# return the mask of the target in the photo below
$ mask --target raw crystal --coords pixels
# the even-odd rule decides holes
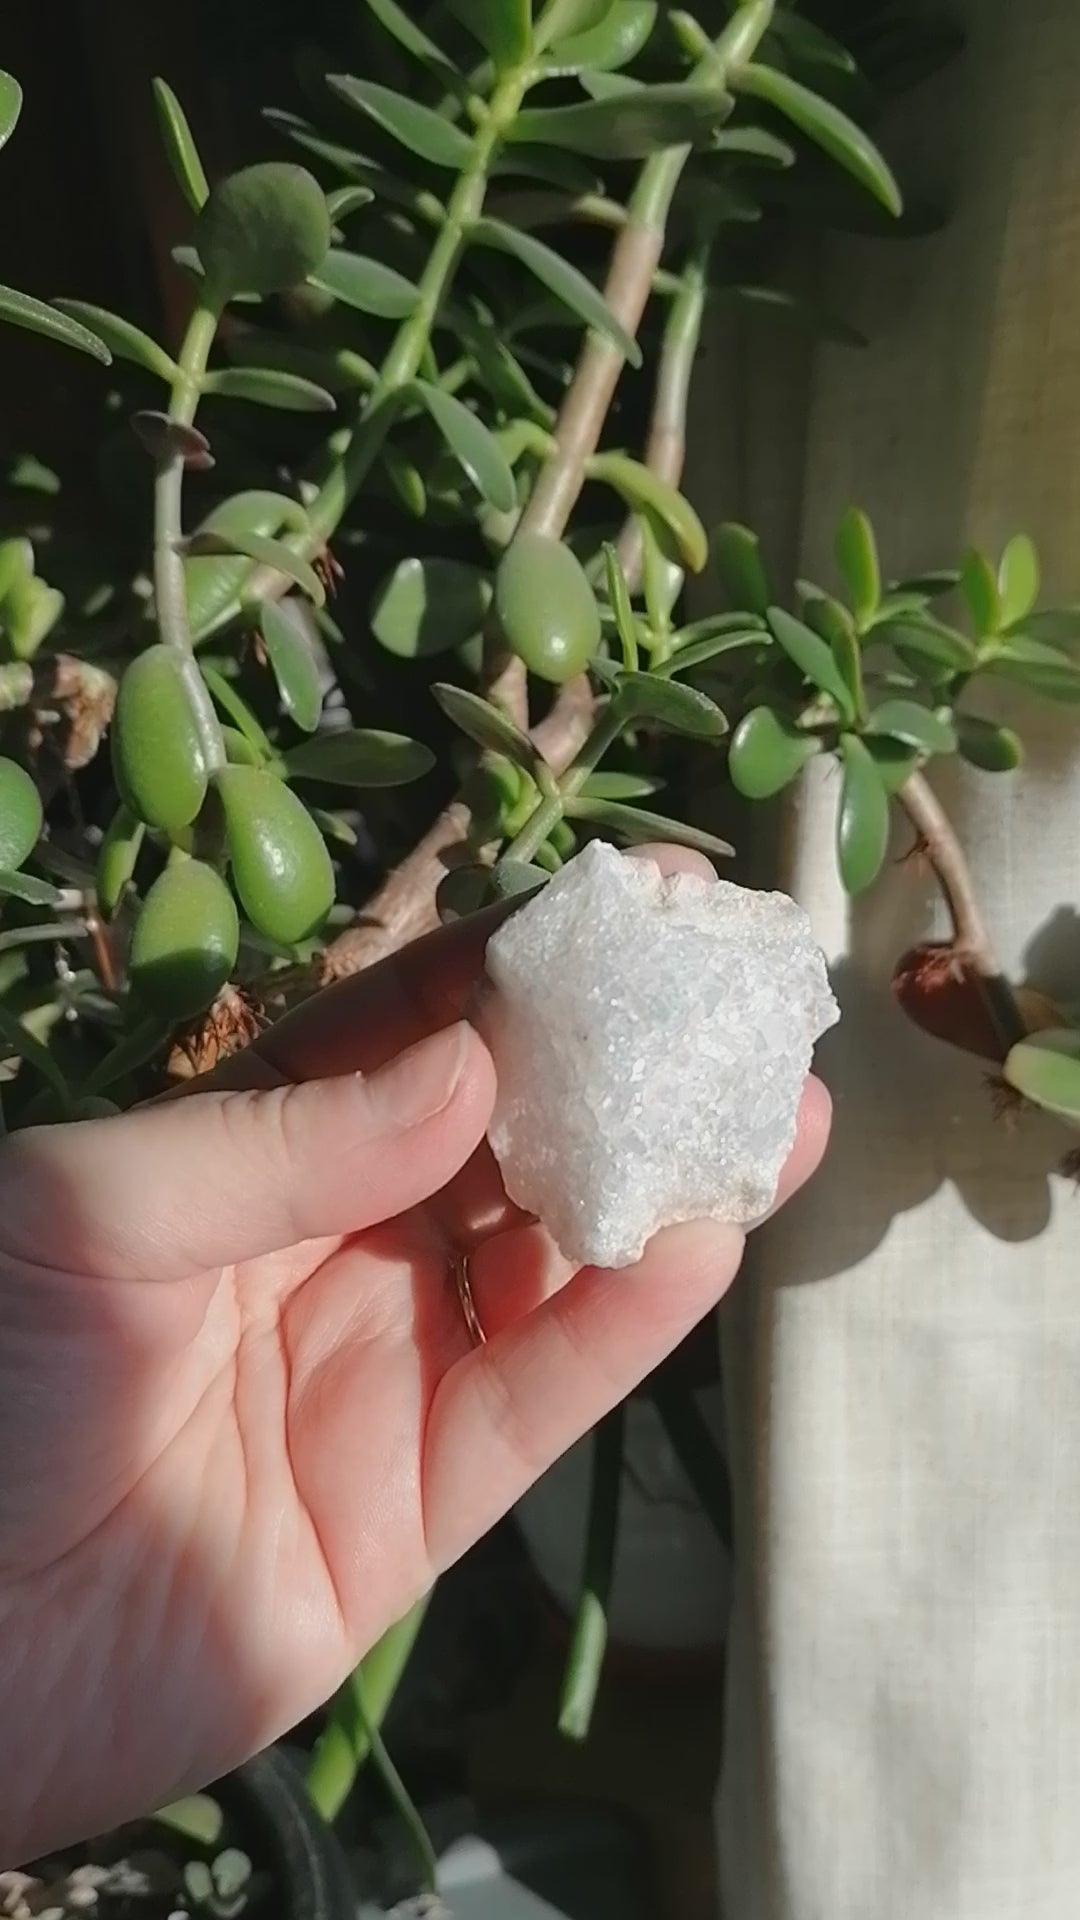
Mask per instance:
[[[543,1222],[564,1254],[576,1263],[618,1268],[637,1260],[650,1236],[662,1226],[706,1216],[746,1226],[768,1211],[794,1137],[797,1109],[816,1039],[839,1018],[822,958],[803,910],[784,894],[753,891],[686,872],[664,878],[654,865],[594,841],[495,934],[488,946],[489,993],[483,1023],[498,1071],[498,1095],[489,1137],[512,1200]]]

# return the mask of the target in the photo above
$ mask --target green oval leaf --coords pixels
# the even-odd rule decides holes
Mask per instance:
[[[559,685],[585,671],[599,649],[602,635],[600,615],[594,590],[580,561],[567,542],[520,527],[501,557],[494,581],[494,611],[506,645],[520,658],[529,672]]]
[[[593,27],[554,42],[543,64],[554,73],[572,75],[584,70],[613,72],[629,65],[643,49],[654,28],[658,13],[657,0],[614,0]]]
[[[218,771],[213,780],[223,808],[233,882],[246,915],[259,933],[286,950],[312,937],[322,925],[334,901],[335,872],[321,832],[300,798],[271,770],[233,764]]]
[[[331,249],[317,273],[311,275],[311,284],[351,307],[376,317],[395,320],[404,318],[414,310],[419,294],[416,286],[393,268],[377,260],[340,249]]]
[[[305,377],[289,371],[251,365],[237,365],[218,369],[204,377],[203,391],[219,397],[240,399],[292,412],[333,412],[336,404],[333,395],[325,388]]]
[[[176,182],[192,210],[198,213],[209,196],[209,186],[190,127],[176,94],[162,77],[154,77],[152,84],[153,96],[160,130],[167,157]]]
[[[613,313],[598,288],[582,272],[536,236],[493,219],[481,218],[470,229],[470,237],[476,242],[511,255],[537,277],[544,286],[591,327],[613,343],[634,367],[641,366],[641,349]]]
[[[928,616],[911,615],[899,620],[886,622],[874,628],[873,637],[891,645],[901,660],[916,671],[939,677],[943,669],[950,672],[971,672],[979,665],[977,651],[968,636]]]
[[[1011,681],[1040,696],[1053,700],[1070,703],[1080,700],[1080,665],[1053,647],[1018,635],[1008,636],[1002,651],[984,655],[982,668],[996,677]]]
[[[0,868],[18,869],[32,850],[41,832],[43,821],[42,802],[35,782],[23,766],[9,758],[0,758]]]
[[[971,714],[956,714],[954,718],[960,754],[967,762],[983,771],[992,772],[1012,771],[1021,765],[1023,754],[1022,742],[1017,734],[1010,729]]]
[[[999,564],[997,585],[1000,604],[1001,622],[1006,628],[1019,623],[1030,613],[1038,598],[1040,583],[1040,571],[1037,549],[1029,536],[1021,533],[1011,537],[1004,550]]]
[[[701,852],[712,858],[729,858],[734,851],[730,844],[700,828],[632,806],[623,805],[615,800],[591,797],[581,792],[566,801],[566,815],[605,827],[631,844],[666,842],[684,846]]]
[[[0,318],[55,341],[87,353],[104,364],[111,364],[112,355],[104,342],[94,333],[58,309],[22,292],[0,285]]]
[[[963,557],[960,573],[960,590],[977,636],[984,638],[997,632],[1002,619],[1002,610],[995,573],[988,560],[977,549],[969,548]]]
[[[533,775],[540,764],[540,758],[531,740],[514,725],[502,711],[480,696],[448,683],[433,685],[432,692],[438,704],[455,725],[480,747],[502,755]]]
[[[757,800],[770,798],[788,786],[822,747],[815,735],[797,729],[789,721],[765,705],[749,711],[738,724],[732,738],[729,756],[729,770],[733,785],[745,798]]]
[[[600,160],[641,159],[662,148],[683,143],[698,147],[710,145],[731,109],[730,97],[719,90],[682,83],[668,83],[624,91],[603,100],[590,100],[565,106],[522,108],[508,131],[509,141],[561,147]]]
[[[752,530],[738,523],[723,523],[717,529],[712,546],[713,558],[725,593],[737,606],[764,615],[770,606],[771,594],[758,539]]]
[[[849,687],[835,659],[831,647],[803,622],[796,619],[782,608],[770,607],[767,616],[771,631],[779,644],[809,682],[833,700],[842,718],[849,721],[854,718],[855,708]]]
[[[165,832],[177,832],[195,820],[207,793],[207,773],[203,738],[191,689],[191,677],[199,674],[190,656],[167,644],[157,643],[145,649],[128,664],[119,682],[111,736],[112,762],[118,790],[125,803],[142,822]]]
[[[0,150],[6,144],[16,126],[21,110],[23,99],[22,89],[18,81],[9,73],[0,68]]]
[[[228,980],[238,953],[239,925],[235,903],[224,881],[214,869],[198,860],[184,860],[166,867],[150,888],[137,917],[133,933],[129,966],[132,989],[144,1005],[172,1020],[188,1019],[207,1008]]]
[[[231,553],[222,557],[184,557],[184,571],[189,623],[196,641],[202,640],[236,603],[241,588],[253,569],[251,559]],[[229,535],[237,531],[272,536],[285,526],[307,527],[307,514],[299,502],[269,490],[253,489],[240,492],[219,503],[204,519],[198,531]]]
[[[900,189],[887,163],[869,137],[836,106],[779,69],[750,62],[732,75],[732,83],[738,90],[761,100],[785,117],[863,185],[895,217],[903,211]]]
[[[379,643],[393,656],[410,659],[427,657],[462,646],[482,631],[492,599],[492,581],[480,569],[463,562],[437,556],[405,558],[377,589],[371,611],[371,627]]]
[[[673,542],[679,560],[691,571],[700,573],[708,557],[708,539],[703,525],[695,509],[681,492],[644,463],[624,454],[613,452],[594,455],[587,468],[591,477],[612,486],[632,509],[648,515],[666,550]]]
[[[862,892],[876,879],[884,862],[889,837],[889,802],[879,768],[864,743],[854,735],[844,734],[840,744],[843,773],[837,828],[837,857],[842,880],[847,891],[854,896]]]
[[[302,588],[315,605],[320,607],[325,604],[325,589],[314,569],[284,542],[242,529],[227,532],[205,527],[192,535],[185,544],[185,552],[192,557],[211,555],[242,555],[291,579]]]
[[[492,59],[498,70],[505,70],[521,63],[529,52],[532,30],[530,0],[450,0],[450,9],[469,30]]]
[[[927,754],[948,754],[956,751],[957,739],[954,728],[948,720],[914,701],[895,699],[882,702],[870,716],[866,728],[867,733],[890,736],[912,746]]]
[[[280,602],[266,601],[260,611],[260,630],[268,661],[278,687],[283,711],[305,732],[313,733],[318,725],[322,704],[322,695],[318,665],[308,636],[304,628],[304,610],[294,602],[287,599]]]
[[[365,788],[393,787],[408,784],[425,776],[435,764],[434,757],[426,746],[406,736],[373,729],[351,729],[325,734],[292,748],[284,757],[288,778],[306,778],[331,784]]]
[[[1003,1067],[1003,1077],[1024,1099],[1063,1120],[1080,1123],[1080,1029],[1052,1029],[1028,1037],[1010,1050]]]
[[[425,407],[454,457],[482,497],[499,512],[511,512],[518,503],[513,472],[493,434],[476,415],[459,400],[430,382],[416,379],[400,390],[400,398],[413,398]]]
[[[578,790],[580,795],[589,798],[630,801],[651,796],[662,790],[665,783],[658,778],[619,771],[599,771],[589,775]]]
[[[768,644],[769,636],[763,628],[742,625],[738,628],[712,629],[699,639],[685,642],[676,635],[675,650],[668,658],[652,668],[652,672],[663,677],[678,675],[730,651],[737,651]],[[692,632],[693,628],[683,629],[684,635]],[[707,622],[697,623],[708,627]]]
[[[1068,607],[1031,613],[1022,621],[1022,636],[1046,644],[1057,646],[1071,645],[1080,640],[1080,607]]]
[[[859,508],[851,507],[841,516],[836,535],[836,559],[851,598],[852,609],[860,628],[868,622],[877,608],[882,584],[876,543],[872,526],[867,516]]]
[[[418,157],[433,165],[460,172],[468,165],[473,146],[467,134],[451,121],[424,105],[379,84],[345,75],[327,75],[327,85],[346,103],[362,111],[377,125]]]
[[[99,905],[106,918],[112,917],[133,876],[146,831],[145,825],[128,806],[120,804],[102,839],[96,865],[96,892]]]
[[[625,672],[619,675],[612,696],[613,705],[625,722],[643,719],[672,731],[694,737],[714,739],[721,737],[727,730],[727,720],[721,709],[709,697],[698,690],[671,679],[643,672]]]
[[[304,281],[321,265],[330,247],[330,218],[324,192],[307,169],[289,162],[264,162],[238,171],[215,185],[200,212],[195,227],[195,243],[210,298],[221,305],[240,293],[264,294],[288,290]]]

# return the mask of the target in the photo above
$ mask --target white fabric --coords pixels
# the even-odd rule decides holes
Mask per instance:
[[[900,952],[941,924],[926,876],[902,864],[851,915],[836,882],[831,846],[835,780],[817,769],[788,820],[781,876],[809,909],[833,962],[844,1018],[819,1055],[838,1107],[831,1158],[814,1187],[759,1241],[752,1271],[727,1312],[727,1356],[741,1540],[729,1674],[727,1750],[718,1816],[724,1920],[1077,1920],[1080,1897],[1080,1197],[1050,1170],[1070,1136],[1037,1119],[1013,1133],[994,1121],[979,1065],[921,1036],[892,1005],[887,980]],[[1080,11],[1071,0],[977,0],[967,61],[921,101],[922,146],[956,141],[961,215],[947,237],[905,249],[850,247],[837,256],[828,288],[876,337],[862,363],[828,351],[812,376],[803,480],[803,565],[825,569],[836,511],[853,498],[870,507],[895,567],[946,563],[971,536],[996,547],[1019,524],[1038,537],[1053,590],[1080,600]],[[944,789],[1007,967],[1080,999],[1080,713],[1008,704],[1029,741],[1031,764],[1018,778],[961,775]]]

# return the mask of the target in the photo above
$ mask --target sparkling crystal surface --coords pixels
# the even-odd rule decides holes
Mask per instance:
[[[806,914],[787,895],[754,891],[686,873],[664,878],[653,864],[594,841],[495,934],[488,946],[489,993],[482,1023],[498,1069],[498,1097],[489,1136],[510,1196],[544,1223],[567,1258],[614,1269],[632,1263],[660,1227],[705,1216],[746,1226],[768,1210],[794,1137],[798,1104],[816,1039],[840,1017]]]

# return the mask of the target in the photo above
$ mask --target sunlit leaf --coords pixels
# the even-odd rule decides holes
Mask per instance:
[[[752,62],[740,68],[732,80],[740,92],[751,94],[784,115],[806,136],[855,177],[891,214],[900,215],[903,201],[896,180],[883,157],[865,132],[830,102],[778,68]]]
[[[408,659],[426,657],[462,646],[482,631],[492,599],[492,584],[489,576],[476,567],[454,559],[430,556],[403,559],[377,589],[371,609],[371,626],[377,640],[391,654]]]
[[[592,27],[560,39],[551,46],[543,64],[557,74],[575,74],[583,70],[614,71],[629,65],[642,51],[653,30],[658,14],[657,0],[612,0],[601,18]]]
[[[334,412],[335,398],[326,388],[301,375],[281,369],[251,365],[236,365],[216,370],[204,378],[204,391],[219,397],[240,399],[291,412],[316,413]]]
[[[769,635],[763,627],[750,627],[744,619],[738,627],[721,627],[718,622],[703,621],[685,629],[675,637],[675,649],[669,657],[652,669],[653,673],[666,677],[683,673],[722,655],[769,644]],[[698,638],[686,638],[698,629],[704,629]]]
[[[513,472],[493,434],[475,414],[454,396],[427,381],[412,380],[402,392],[402,397],[414,398],[425,407],[453,455],[483,498],[499,512],[511,512],[517,501]]]
[[[529,50],[532,32],[530,0],[449,0],[450,9],[469,30],[492,59],[497,69],[510,68],[522,62]]]
[[[5,145],[13,132],[18,121],[23,101],[23,93],[19,82],[9,73],[0,68],[0,150]]]
[[[372,729],[355,729],[327,733],[293,747],[285,756],[285,767],[289,778],[307,778],[326,783],[363,788],[393,787],[410,783],[426,775],[435,764],[433,755],[426,746],[406,736]]]
[[[672,82],[635,90],[603,100],[591,100],[563,106],[523,108],[509,130],[510,140],[558,146],[602,160],[642,158],[663,147],[683,143],[698,146],[709,145],[730,111],[730,98],[718,90]]]
[[[305,732],[314,732],[318,724],[322,705],[322,693],[318,665],[309,636],[304,629],[305,613],[296,603],[286,599],[280,602],[268,600],[263,604],[260,615],[260,630],[268,661],[276,681],[283,711]]]
[[[875,612],[881,593],[881,577],[874,531],[868,518],[859,508],[851,507],[844,512],[838,524],[836,536],[836,560],[851,598],[852,609],[858,624],[863,626]]]
[[[634,367],[641,365],[641,349],[612,312],[599,289],[576,267],[535,236],[499,221],[484,218],[477,221],[470,230],[472,240],[512,255],[536,276],[544,286],[589,325],[614,343]]]
[[[175,93],[163,78],[155,76],[152,86],[159,127],[168,160],[176,182],[192,210],[198,213],[208,197],[209,186],[188,121]]]
[[[461,171],[468,163],[471,153],[471,143],[467,134],[453,122],[421,103],[376,83],[345,75],[327,75],[327,84],[341,98],[367,115],[377,125],[418,157],[435,166]]]
[[[732,738],[729,755],[729,771],[733,785],[746,799],[761,800],[774,796],[790,784],[804,767],[821,749],[821,743],[815,735],[796,729],[790,722],[767,706],[759,706],[748,712],[738,724]]]
[[[648,797],[662,790],[665,782],[655,777],[618,771],[599,771],[589,775],[578,791],[586,798],[594,798],[627,801]]]
[[[319,270],[311,276],[311,284],[357,310],[377,317],[395,320],[403,318],[413,311],[418,297],[418,288],[393,268],[377,260],[339,249],[332,249],[326,256]]]
[[[83,351],[106,365],[111,363],[112,355],[105,343],[97,335],[56,308],[17,290],[0,285],[0,318],[57,342]]]
[[[728,858],[735,852],[729,843],[697,827],[613,800],[577,794],[566,802],[567,815],[605,828],[631,844],[666,842],[684,846],[701,852],[712,858]]]
[[[960,573],[960,590],[977,637],[982,638],[997,632],[1002,618],[1002,609],[995,573],[988,560],[977,549],[969,548],[963,557]]]
[[[1024,1099],[1066,1121],[1080,1123],[1080,1029],[1063,1028],[1045,1031],[1030,1035],[1010,1050],[1003,1067],[1003,1078]]]
[[[1039,595],[1040,571],[1037,549],[1029,536],[1022,533],[1012,537],[1006,545],[999,564],[997,584],[1000,603],[1000,622],[1007,628],[1022,622],[1034,606]]]
[[[478,695],[446,682],[432,687],[435,699],[450,719],[481,748],[503,755],[532,774],[539,764],[539,756],[531,741],[496,707]]]
[[[877,878],[884,861],[889,837],[889,802],[879,769],[864,743],[854,735],[845,734],[840,743],[843,773],[837,828],[837,855],[842,880],[847,891],[854,896],[862,892]]]
[[[642,672],[630,671],[619,675],[612,697],[615,708],[626,721],[641,719],[688,736],[709,739],[720,738],[727,730],[726,717],[714,701],[698,690],[675,680]]]
[[[895,699],[882,702],[871,715],[867,723],[867,732],[891,736],[928,754],[946,754],[954,752],[957,744],[956,733],[950,721],[913,701]]]
[[[325,587],[310,564],[283,542],[250,531],[240,530],[225,533],[205,527],[190,537],[185,546],[186,553],[193,557],[208,555],[242,555],[295,581],[318,607],[325,603]]]
[[[624,454],[606,452],[595,455],[589,464],[590,476],[613,487],[633,510],[646,514],[670,538],[660,542],[666,550],[673,542],[680,562],[694,572],[701,572],[708,557],[708,539],[703,525],[692,505],[678,489],[647,465]]]
[[[34,906],[56,908],[63,905],[63,894],[52,884],[22,870],[17,871],[0,867],[0,900],[7,895]]]
[[[849,686],[837,665],[831,647],[806,625],[781,608],[771,607],[768,612],[769,625],[777,641],[808,681],[834,701],[841,716],[848,720],[853,719],[855,710]]]
[[[626,580],[615,547],[605,542],[604,556],[607,591],[622,651],[623,665],[628,671],[636,670],[638,662],[637,627]]]

